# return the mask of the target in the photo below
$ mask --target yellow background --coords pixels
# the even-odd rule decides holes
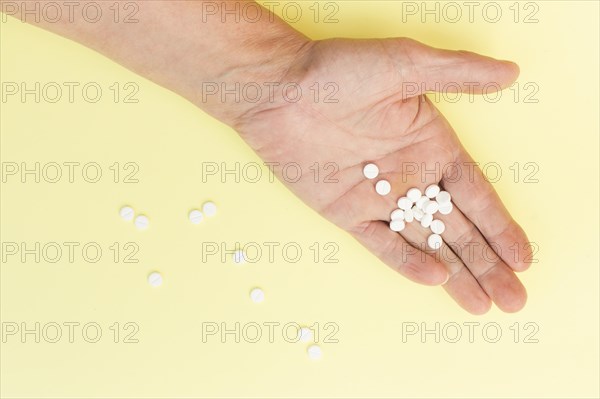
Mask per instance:
[[[521,275],[530,295],[526,308],[518,314],[504,314],[495,308],[483,317],[470,316],[455,305],[442,289],[418,286],[396,275],[347,235],[313,213],[279,183],[220,182],[216,177],[201,183],[201,162],[261,162],[233,131],[176,96],[79,45],[13,19],[1,25],[1,78],[3,82],[98,82],[105,90],[101,101],[90,105],[78,97],[73,104],[11,100],[1,103],[1,162],[98,162],[104,174],[99,184],[86,183],[78,173],[75,183],[20,183],[17,176],[1,186],[1,233],[3,242],[99,242],[104,252],[100,263],[85,263],[78,254],[75,263],[22,262],[12,256],[1,267],[1,318],[3,323],[98,322],[104,330],[101,341],[91,345],[76,334],[74,343],[21,342],[16,336],[1,345],[1,393],[3,397],[328,397],[599,397],[598,336],[599,305],[598,206],[598,87],[598,1],[538,1],[537,23],[515,23],[507,2],[500,2],[505,15],[498,23],[488,23],[476,12],[474,23],[422,22],[415,16],[401,22],[401,1],[339,1],[338,24],[316,23],[308,15],[294,25],[312,38],[408,36],[437,47],[469,50],[519,62],[522,71],[518,83],[533,82],[539,86],[538,103],[515,102],[508,90],[499,102],[442,101],[439,105],[477,161],[501,164],[503,176],[495,185],[509,209],[539,246],[538,263]],[[277,329],[274,342],[241,343],[202,340],[202,322],[248,322],[312,323],[337,323],[339,343],[322,344],[324,357],[316,362],[307,358],[305,343],[286,343]],[[279,251],[274,264],[263,257],[259,263],[238,266],[215,259],[202,264],[200,242],[225,242],[230,249],[237,242],[298,242],[304,252],[300,263],[284,262]],[[402,322],[428,323],[498,322],[504,334],[498,343],[486,343],[478,327],[472,344],[464,337],[457,343],[412,337],[402,342]],[[139,84],[138,104],[113,103],[108,87],[114,82]],[[187,212],[209,198],[219,205],[218,216],[194,227],[187,220]],[[151,228],[143,233],[119,218],[118,209],[126,203],[150,217]],[[111,323],[137,322],[139,344],[112,343]],[[139,244],[138,263],[114,263],[109,247],[113,242]],[[110,164],[138,163],[138,184],[113,183]],[[314,243],[337,242],[339,263],[314,262],[309,247]],[[524,183],[524,169],[517,184],[509,167],[516,162],[539,164],[538,183]],[[166,281],[158,290],[147,285],[146,276],[155,269],[162,273]],[[247,297],[254,285],[266,290],[266,302],[256,306]],[[527,321],[538,325],[537,343],[523,343]],[[521,335],[515,344],[510,326],[520,323]]]

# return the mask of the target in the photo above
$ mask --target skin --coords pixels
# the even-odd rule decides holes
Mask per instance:
[[[436,49],[406,38],[360,40],[338,39],[311,41],[265,10],[259,21],[224,22],[219,18],[206,18],[206,2],[153,2],[140,3],[139,23],[126,25],[103,21],[97,24],[62,21],[50,24],[40,21],[37,25],[80,42],[112,58],[136,72],[182,95],[210,114],[233,127],[265,162],[282,164],[297,163],[304,172],[299,181],[292,183],[282,179],[292,192],[327,219],[348,232],[390,267],[411,280],[425,285],[441,285],[457,303],[470,313],[484,314],[494,302],[504,312],[518,312],[526,302],[526,291],[515,274],[528,268],[531,255],[526,235],[506,210],[494,189],[485,179],[449,124],[424,94],[440,87],[453,87],[469,93],[476,93],[489,83],[502,88],[511,86],[520,71],[514,63],[497,60],[468,52]],[[416,222],[411,223],[399,234],[389,230],[389,214],[396,206],[396,200],[413,186],[423,190],[435,182],[453,195],[454,211],[448,215],[435,214],[446,226],[444,248],[433,252],[424,245],[429,233]],[[206,89],[206,82],[234,86],[254,82],[264,89],[259,101],[237,101],[231,96],[209,95]],[[391,182],[393,191],[385,197],[375,193],[374,185],[381,177]],[[380,176],[374,180],[364,179],[362,168],[371,161],[380,167]],[[293,83],[302,89],[299,101],[288,101],[296,92],[282,92],[285,83]],[[318,183],[310,169],[315,163],[321,166]],[[266,88],[270,82],[279,82],[270,95]],[[318,100],[314,96],[315,82],[321,91]],[[325,96],[335,91],[331,98],[338,102],[325,102]],[[335,166],[338,173],[325,179]],[[279,178],[283,168],[274,168]],[[443,167],[454,162],[455,168]],[[417,165],[417,172],[407,167]]]

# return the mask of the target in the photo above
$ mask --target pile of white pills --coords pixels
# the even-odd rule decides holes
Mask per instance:
[[[399,232],[405,229],[406,223],[410,223],[414,221],[420,222],[421,226],[430,229],[432,233],[427,240],[428,246],[433,249],[439,249],[443,241],[441,235],[445,230],[444,222],[438,219],[434,219],[434,215],[438,212],[443,215],[447,215],[451,213],[453,209],[453,205],[451,201],[451,196],[447,191],[442,191],[437,184],[432,184],[426,188],[424,194],[417,188],[412,188],[407,191],[406,196],[400,197],[397,202],[397,208],[391,212],[389,226],[392,231]],[[376,192],[381,195],[388,195],[391,191],[391,184],[386,180],[379,180],[375,186]],[[374,164],[370,163],[365,166],[363,170],[364,176],[368,179],[375,179],[379,173],[378,167]]]

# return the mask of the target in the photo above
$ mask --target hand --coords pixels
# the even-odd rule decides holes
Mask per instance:
[[[422,92],[460,86],[464,92],[480,92],[487,83],[494,83],[505,89],[517,78],[519,71],[515,64],[496,60],[471,53],[435,49],[408,39],[362,40],[335,39],[309,43],[302,48],[294,65],[280,82],[299,82],[303,95],[297,103],[286,101],[281,92],[268,102],[262,102],[237,120],[234,125],[243,137],[265,161],[283,164],[297,162],[305,172],[316,162],[322,166],[328,162],[338,164],[337,183],[315,182],[313,174],[305,174],[297,183],[286,183],[292,191],[326,218],[352,234],[355,238],[392,268],[413,281],[429,285],[442,285],[458,304],[471,313],[481,314],[489,310],[492,300],[503,311],[511,312],[520,310],[526,302],[526,291],[514,272],[526,270],[528,265],[527,236],[505,209],[493,188],[484,178],[448,123]],[[396,200],[412,187],[423,189],[435,182],[451,193],[455,207],[449,215],[434,215],[445,223],[447,229],[442,235],[448,246],[436,251],[428,250],[425,243],[429,232],[417,223],[407,223],[406,229],[399,234],[389,230],[389,213],[396,208]],[[331,81],[328,92],[340,88],[334,96],[338,103],[324,103],[322,94],[316,102],[310,87],[316,82],[322,88]],[[371,181],[364,178],[362,168],[368,162],[375,162],[380,168],[380,177]],[[392,193],[381,197],[374,190],[375,182],[382,177],[392,183]],[[452,163],[458,166],[461,174],[457,176],[457,168],[443,168]],[[515,259],[514,244],[521,249]]]

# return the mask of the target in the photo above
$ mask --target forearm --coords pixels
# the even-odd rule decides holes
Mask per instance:
[[[134,15],[135,22],[114,21],[114,1],[95,2],[102,7],[102,17],[93,23],[76,13],[74,17],[64,10],[58,22],[51,22],[46,18],[35,19],[35,15],[26,13],[23,7],[34,10],[36,6],[43,7],[45,3],[2,0],[2,12],[81,43],[103,54],[139,74],[185,97],[209,113],[229,124],[235,125],[238,118],[258,104],[252,102],[238,101],[235,94],[221,96],[221,88],[234,89],[255,81],[261,88],[266,83],[279,81],[283,75],[295,76],[294,69],[302,70],[301,58],[309,40],[264,8],[252,1],[138,1],[139,10]],[[93,1],[78,3],[81,8]],[[206,93],[213,92],[218,87],[219,95]],[[128,1],[122,0],[121,5]]]

